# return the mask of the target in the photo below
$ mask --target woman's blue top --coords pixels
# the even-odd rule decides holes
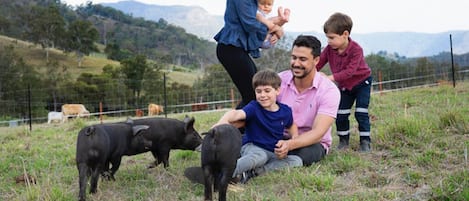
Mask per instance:
[[[254,58],[260,57],[260,52],[259,50],[268,32],[267,26],[263,24],[256,19],[257,5],[257,0],[227,0],[226,8],[224,18],[225,23],[223,28],[213,37],[219,43],[239,47],[248,52]]]

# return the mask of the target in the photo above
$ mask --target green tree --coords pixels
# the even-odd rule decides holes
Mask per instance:
[[[10,21],[6,18],[2,16],[0,16],[0,33],[4,33],[5,32],[9,29],[10,25]]]
[[[141,91],[142,89],[142,83],[144,75],[148,67],[148,66],[145,55],[137,55],[135,57],[123,60],[121,63],[122,67],[122,72],[125,74],[127,79],[125,83],[128,87],[128,88],[132,90],[134,99],[133,104],[134,104],[138,103],[135,101],[139,100]]]
[[[191,103],[192,97],[192,91],[193,89],[189,86],[185,84],[181,84],[176,82],[172,82],[174,83],[171,83],[167,91],[168,102],[166,103],[169,105],[176,105],[187,104]],[[169,110],[169,108],[165,108],[166,113],[177,112],[189,111],[191,110],[190,106],[188,106],[181,108],[179,107],[174,109],[173,111]]]
[[[127,108],[128,98],[132,98],[132,92],[125,83],[126,79],[126,75],[122,71],[120,67],[115,67],[111,65],[107,65],[103,67],[103,73],[100,75],[107,79],[107,84],[102,87],[106,94],[106,100],[104,101],[107,105],[109,109],[118,109]]]
[[[374,80],[375,84],[381,81],[385,81],[390,80],[393,71],[390,66],[389,62],[385,57],[381,56],[378,54],[370,54],[365,57],[365,59],[369,67],[371,68],[372,72],[372,76]],[[380,86],[385,87],[387,86],[380,85]]]
[[[140,101],[139,105],[143,106],[151,102],[154,103],[162,103],[164,98],[163,96],[164,94],[164,87],[163,72],[161,71],[163,67],[159,64],[153,64],[148,67],[145,72],[142,86],[145,93],[145,95],[144,100]]]
[[[78,62],[78,67],[81,67],[83,57],[90,54],[93,51],[98,51],[97,47],[94,42],[97,41],[99,37],[98,31],[95,29],[89,21],[78,20],[71,23],[68,29],[67,39],[65,45],[67,53],[73,51],[76,53]]]
[[[117,61],[121,61],[127,58],[130,58],[131,56],[131,52],[127,50],[123,49],[121,49],[119,45],[115,43],[108,43],[105,48],[105,50],[104,50],[106,54],[108,59],[116,60]]]
[[[291,50],[291,44],[287,44],[287,41],[292,41],[295,39],[291,38],[289,39],[285,38],[280,39],[274,48],[269,49],[261,51],[261,57],[254,60],[258,69],[259,70],[268,68],[278,72],[288,69],[289,69],[290,61],[291,56],[287,50]]]
[[[63,18],[60,14],[58,8],[54,6],[44,7],[38,6],[32,7],[32,16],[30,24],[29,23],[30,28],[28,32],[26,33],[31,40],[36,44],[40,44],[42,48],[46,51],[46,60],[48,63],[49,55],[49,49],[55,46],[63,37],[65,23]]]
[[[208,67],[205,71],[203,78],[198,80],[194,83],[193,97],[194,97],[193,102],[206,102],[224,100],[228,100],[232,99],[231,94],[232,89],[235,89],[234,85],[231,81],[231,79],[228,74],[224,69],[221,64],[216,64]]]
[[[31,91],[39,91],[43,86],[39,74],[33,67],[26,64],[23,59],[14,50],[14,46],[7,46],[2,50],[0,52],[0,75],[0,103],[3,107],[0,107],[0,114],[8,116],[23,117],[27,116],[27,102],[26,98],[28,93],[28,88],[31,88]],[[43,97],[44,97],[42,93],[32,94],[37,104],[32,105],[32,116],[40,116],[40,114],[44,112]]]
[[[426,57],[422,57],[417,59],[417,65],[415,69],[415,75],[421,77],[418,82],[418,84],[434,83],[436,82],[435,71],[433,63],[430,62]]]
[[[58,65],[60,64],[56,61],[51,61],[46,64],[45,69],[47,76],[44,77],[44,82],[47,87],[46,89],[48,94],[49,94],[52,102],[52,108],[49,108],[54,111],[58,111],[59,109],[59,97],[61,93],[61,87],[59,86],[62,86],[64,81],[70,79],[70,74],[69,76],[67,68],[65,65],[61,66]]]

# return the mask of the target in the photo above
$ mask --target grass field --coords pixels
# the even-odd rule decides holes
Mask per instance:
[[[358,135],[355,127],[351,137],[351,150],[341,152],[336,150],[337,136],[333,136],[333,147],[330,154],[322,161],[309,167],[294,168],[269,173],[251,180],[246,184],[237,186],[228,192],[228,200],[248,201],[273,200],[277,201],[292,200],[358,200],[469,200],[469,163],[466,155],[469,144],[469,83],[459,83],[455,89],[447,85],[373,95],[370,108],[372,120],[372,153],[358,153]],[[78,192],[78,173],[75,163],[76,135],[83,126],[100,122],[91,120],[76,120],[68,123],[51,125],[43,124],[33,125],[33,130],[29,132],[29,127],[0,128],[0,200],[16,201],[37,200],[77,200]],[[93,195],[87,194],[88,200],[143,201],[203,200],[203,185],[190,183],[183,175],[184,168],[200,165],[200,152],[175,150],[171,152],[169,169],[165,170],[162,166],[152,169],[145,168],[153,159],[150,153],[124,158],[113,182],[100,180],[97,193]],[[207,130],[225,111],[211,111],[188,114],[196,119],[195,127],[200,133]],[[30,175],[35,182],[17,182],[16,177],[25,174]],[[167,117],[182,119],[184,114],[174,114]],[[106,119],[105,122],[125,120],[121,119]]]

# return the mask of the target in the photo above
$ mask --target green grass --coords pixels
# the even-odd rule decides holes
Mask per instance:
[[[351,118],[352,122],[351,150],[345,151],[336,151],[337,136],[333,135],[333,146],[329,155],[322,161],[309,167],[293,168],[269,173],[251,180],[236,191],[232,190],[228,191],[228,200],[253,201],[271,200],[275,201],[294,200],[348,200],[357,201],[370,200],[469,200],[469,163],[466,158],[469,145],[469,83],[458,83],[456,90],[449,86],[443,86],[380,94],[373,94],[370,109],[372,120],[372,140],[373,152],[366,154],[358,152],[358,135],[355,120]],[[99,122],[94,120],[78,120],[63,124],[35,124],[30,132],[28,127],[0,128],[0,200],[18,201],[31,200],[76,200],[78,193],[78,172],[75,165],[76,134],[83,126]],[[129,157],[124,157],[120,168],[116,175],[116,181],[100,181],[97,193],[93,195],[87,194],[88,200],[144,201],[151,200],[203,200],[203,185],[190,183],[183,175],[184,168],[200,165],[200,152],[173,150],[170,156],[170,167],[166,171],[162,166],[152,169],[145,168],[153,159],[150,153]],[[225,111],[219,111],[190,113],[196,118],[195,127],[201,133],[208,130]],[[25,172],[35,179],[36,183],[16,183],[15,178]],[[185,114],[174,114],[167,117],[182,119]],[[105,123],[124,119],[105,119]]]

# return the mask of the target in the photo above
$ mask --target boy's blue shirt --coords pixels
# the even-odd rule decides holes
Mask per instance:
[[[290,127],[293,123],[293,117],[291,108],[287,105],[277,102],[279,106],[279,110],[274,112],[268,111],[263,108],[257,101],[252,101],[242,109],[246,112],[245,134],[243,137],[243,145],[247,143],[252,143],[262,148],[273,152],[276,144],[279,140],[283,139],[285,129]]]

